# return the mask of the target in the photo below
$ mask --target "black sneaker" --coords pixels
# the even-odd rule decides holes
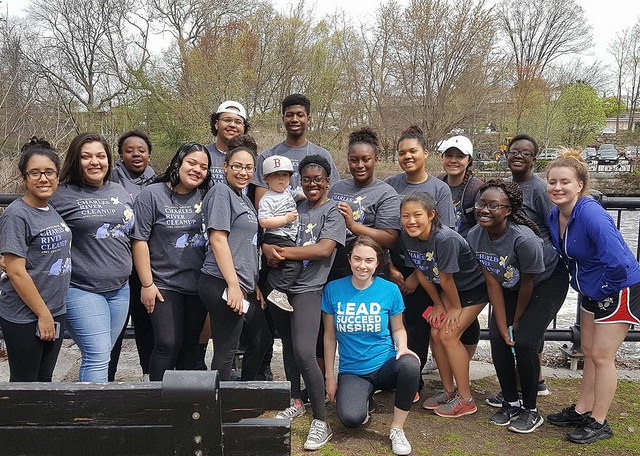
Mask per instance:
[[[519,416],[521,409],[519,406],[512,406],[507,402],[503,402],[502,407],[497,412],[493,414],[489,423],[500,426],[504,426],[508,425]]]
[[[489,406],[497,408],[501,408],[504,400],[504,397],[501,391],[499,392],[493,396],[488,397],[484,400]],[[522,401],[522,394],[519,390],[518,393],[518,400]]]
[[[540,396],[546,396],[551,394],[550,390],[548,388],[545,380],[544,379],[538,382],[537,391],[537,395]]]
[[[549,414],[546,419],[553,425],[566,427],[571,426],[582,426],[585,420],[590,417],[591,413],[590,411],[581,414],[575,411],[575,403],[564,409],[560,412],[553,414]]]
[[[514,432],[524,434],[533,432],[536,429],[543,424],[544,420],[538,411],[531,410],[523,408],[520,412],[519,416],[514,420],[511,423],[508,429]]]
[[[608,439],[613,437],[613,432],[606,420],[603,424],[598,423],[595,419],[589,416],[583,423],[583,425],[575,430],[567,434],[567,439],[572,442],[582,444],[592,443],[599,440]]]

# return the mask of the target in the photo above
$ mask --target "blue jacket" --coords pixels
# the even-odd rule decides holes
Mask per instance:
[[[590,197],[582,197],[577,202],[573,210],[561,243],[559,236],[559,210],[555,206],[547,216],[547,223],[553,245],[568,266],[571,278],[571,285],[575,290],[593,300],[599,301],[625,288],[640,282],[640,266],[616,227],[612,218],[599,203]]]

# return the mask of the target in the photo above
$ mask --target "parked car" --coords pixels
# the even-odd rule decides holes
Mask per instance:
[[[586,147],[581,153],[582,158],[586,161],[589,161],[597,159],[597,152],[595,148],[593,147]]]
[[[628,146],[625,151],[625,155],[628,160],[636,161],[640,160],[640,147],[638,146]]]
[[[541,151],[541,153],[536,157],[538,161],[539,160],[548,160],[548,161],[556,159],[558,156],[558,149],[552,148],[546,148]]]
[[[617,150],[613,144],[606,143],[601,145],[597,152],[598,162],[599,165],[613,165],[618,163],[619,158],[619,154]]]

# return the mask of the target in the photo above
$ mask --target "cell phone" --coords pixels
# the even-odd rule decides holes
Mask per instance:
[[[60,336],[61,327],[59,322],[54,322],[55,340],[57,340]],[[36,322],[35,336],[39,338],[40,338],[40,333],[38,324]]]
[[[250,304],[251,303],[247,300],[243,298],[242,303],[242,313],[244,313],[246,314],[249,308]],[[224,299],[226,302],[228,295],[228,289],[225,288],[224,292],[223,290],[222,299]]]

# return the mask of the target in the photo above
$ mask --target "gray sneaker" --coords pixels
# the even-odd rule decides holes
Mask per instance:
[[[505,426],[510,424],[519,416],[521,408],[518,406],[511,406],[508,402],[503,402],[502,406],[491,418],[489,423],[500,426]]]
[[[332,438],[333,434],[331,429],[328,423],[317,419],[313,419],[307,438],[304,444],[304,449],[309,450],[315,450],[319,449],[327,443]]]
[[[289,302],[287,294],[274,289],[269,294],[266,299],[271,302],[283,310],[293,313],[294,309]]]
[[[293,419],[297,417],[301,416],[305,413],[306,409],[304,404],[298,407],[294,405],[294,403],[292,400],[291,406],[277,413],[275,417],[277,419]]]
[[[456,396],[456,392],[449,392],[445,390],[440,390],[434,395],[428,398],[423,402],[422,407],[427,410],[434,410],[440,406],[446,403],[452,399]]]
[[[532,433],[533,431],[543,424],[544,420],[538,411],[522,409],[518,417],[514,420],[513,420],[508,428],[511,431],[522,434]]]

